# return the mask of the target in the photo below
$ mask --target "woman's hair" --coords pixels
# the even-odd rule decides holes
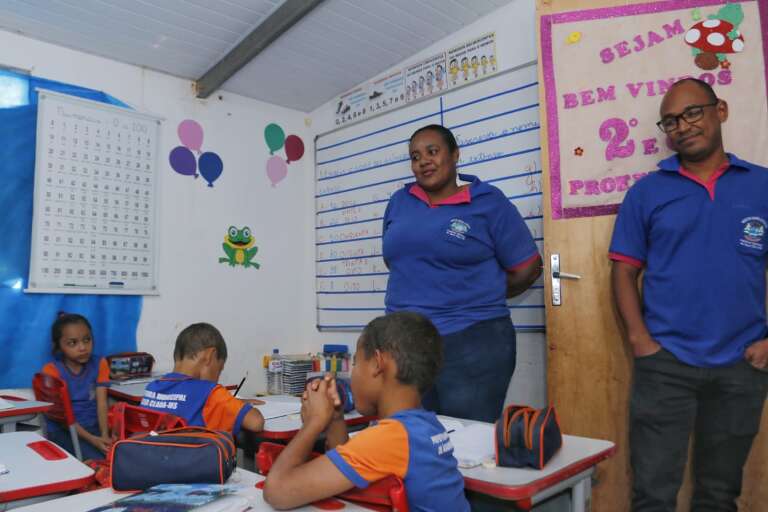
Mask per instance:
[[[92,333],[92,328],[90,322],[82,315],[74,313],[68,313],[60,311],[56,319],[51,327],[52,353],[53,355],[57,355],[61,350],[59,343],[62,336],[64,327],[68,325],[79,324],[84,324]]]
[[[430,124],[416,130],[409,139],[409,145],[417,135],[425,131],[434,131],[440,134],[449,149],[450,153],[452,153],[458,149],[458,144],[452,132],[447,128],[441,125],[435,124]]]

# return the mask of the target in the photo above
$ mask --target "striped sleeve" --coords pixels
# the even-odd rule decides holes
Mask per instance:
[[[395,420],[381,420],[377,425],[366,429],[350,439],[347,443],[337,447],[326,454],[334,465],[358,488],[366,488],[369,484],[391,475],[404,478],[408,469],[409,459],[409,451],[408,434],[403,424]]]
[[[207,428],[232,432],[234,436],[238,434],[243,420],[248,411],[252,409],[251,405],[244,402],[234,397],[227,389],[220,385],[216,385],[209,395],[203,408],[203,419]]]
[[[99,369],[96,384],[98,386],[109,386],[110,382],[110,375],[109,366],[107,362],[106,358],[101,358],[99,362]]]
[[[60,372],[56,366],[53,362],[48,362],[42,369],[42,373],[50,375],[59,378],[61,378]]]

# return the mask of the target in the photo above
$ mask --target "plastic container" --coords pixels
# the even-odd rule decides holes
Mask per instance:
[[[282,358],[279,353],[279,349],[273,349],[273,353],[269,359],[267,369],[267,390],[268,394],[276,394],[278,395],[283,393],[283,381],[282,377],[283,373],[283,363]]]

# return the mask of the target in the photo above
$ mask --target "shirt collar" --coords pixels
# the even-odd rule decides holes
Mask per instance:
[[[659,170],[670,172],[677,172],[679,173],[682,166],[679,156],[676,154],[658,162],[658,166]],[[740,159],[734,155],[729,153],[726,153],[728,160],[728,168],[731,167],[744,170],[749,170],[753,167],[750,163]]]
[[[411,184],[409,188],[409,193],[428,205],[428,206],[433,207],[448,205],[467,204],[471,203],[473,194],[476,195],[483,190],[481,187],[478,191],[478,186],[483,184],[476,176],[465,174],[458,174],[459,179],[465,182],[469,182],[468,186],[464,186],[457,192],[451,196],[434,203],[431,203],[427,194],[421,186],[416,183]]]

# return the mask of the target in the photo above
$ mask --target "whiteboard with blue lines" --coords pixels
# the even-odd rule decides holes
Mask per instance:
[[[404,184],[414,180],[410,167],[407,140],[416,129],[426,124],[439,123],[449,127],[455,134],[460,147],[459,171],[477,176],[502,190],[521,213],[541,250],[543,240],[539,111],[537,72],[535,62],[485,80],[318,137],[316,141],[316,269],[317,325],[320,330],[360,330],[373,318],[383,314],[388,272],[381,255],[382,219],[389,197]],[[529,291],[507,303],[517,330],[544,331],[544,308],[543,285],[539,280]]]

